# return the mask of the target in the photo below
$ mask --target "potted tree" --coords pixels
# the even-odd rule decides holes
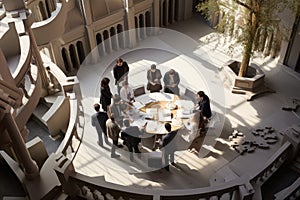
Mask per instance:
[[[253,91],[263,84],[264,72],[257,66],[249,65],[254,52],[260,52],[265,56],[271,56],[273,59],[279,52],[282,39],[286,39],[289,32],[289,27],[285,27],[285,24],[281,20],[281,14],[287,11],[292,11],[292,16],[294,17],[299,16],[300,1],[296,0],[215,0],[203,0],[196,7],[197,11],[203,13],[210,21],[215,28],[216,31],[230,38],[232,42],[229,48],[233,48],[237,45],[242,46],[243,50],[241,62],[231,61],[227,64],[235,76],[232,87]]]

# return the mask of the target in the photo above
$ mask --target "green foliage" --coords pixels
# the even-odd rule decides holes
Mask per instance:
[[[256,33],[262,30],[266,30],[268,32],[275,32],[279,31],[282,36],[287,36],[290,29],[290,27],[285,27],[285,23],[281,23],[280,14],[287,10],[287,9],[292,10],[294,14],[299,15],[299,10],[300,0],[230,0],[206,0],[196,6],[197,11],[203,13],[208,20],[213,20],[217,15],[221,15],[220,20],[216,26],[214,27],[217,32],[223,33],[227,36],[234,38],[236,42],[242,44],[243,46],[247,44],[251,38],[249,35],[252,28],[256,29]],[[255,15],[257,23],[257,25],[253,24],[253,19],[252,15]]]

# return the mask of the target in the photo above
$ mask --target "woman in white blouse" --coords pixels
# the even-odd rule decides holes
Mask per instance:
[[[134,101],[134,94],[133,90],[129,85],[127,81],[124,81],[122,85],[122,87],[120,91],[120,97],[124,102],[131,103]]]

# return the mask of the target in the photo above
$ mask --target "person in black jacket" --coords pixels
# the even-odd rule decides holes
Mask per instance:
[[[210,119],[210,118],[212,115],[210,104],[210,102],[209,98],[203,91],[199,91],[197,94],[199,99],[200,99],[198,103],[199,109],[203,116],[204,118],[205,116],[205,120]]]
[[[110,79],[106,77],[104,77],[101,81],[100,98],[100,104],[102,105],[102,109],[107,112],[108,108],[108,106],[112,105],[111,104],[111,101],[112,95],[109,85]]]
[[[94,108],[96,112],[96,113],[92,115],[92,121],[91,119],[92,127],[93,125],[96,129],[98,134],[98,141],[97,143],[101,146],[103,146],[103,137],[104,135],[104,140],[106,144],[109,144],[109,142],[107,137],[106,122],[108,120],[108,116],[106,112],[104,112],[100,111],[100,106],[97,102],[95,105],[94,103]]]
[[[127,63],[128,62],[123,61],[123,59],[119,58],[116,59],[116,64],[113,69],[113,75],[115,79],[115,84],[117,87],[117,91],[120,96],[120,91],[122,86],[122,82],[125,81],[129,82],[128,81],[128,77],[129,67]]]
[[[127,119],[123,122],[126,128],[121,132],[121,137],[124,141],[124,143],[127,147],[129,152],[130,152],[130,160],[133,161],[133,149],[137,154],[140,159],[141,157],[141,153],[138,147],[138,146],[141,141],[141,137],[142,133],[137,126],[130,126],[130,123],[128,119]]]
[[[165,168],[168,172],[169,170],[169,163],[170,161],[173,166],[174,164],[174,154],[177,148],[177,144],[176,146],[177,141],[176,134],[177,136],[177,131],[171,131],[172,128],[170,123],[166,123],[165,125],[165,129],[169,132],[164,136],[163,135],[162,142],[163,150],[164,154],[165,166],[166,164]]]

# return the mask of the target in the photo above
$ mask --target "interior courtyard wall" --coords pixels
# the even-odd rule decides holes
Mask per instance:
[[[109,39],[104,43],[100,47],[103,51],[100,57],[123,48],[130,48],[135,46],[137,42],[154,33],[146,32],[146,27],[168,26],[176,21],[187,19],[192,16],[192,0],[141,0],[137,1],[127,0],[80,0],[82,1],[69,0],[67,17],[68,16],[64,25],[65,30],[63,34],[57,38],[50,41],[47,47],[49,49],[50,57],[66,74],[71,75],[76,74],[80,51],[79,53],[77,48],[74,49],[70,47],[80,41],[83,47],[85,56],[99,44],[99,39],[102,43],[105,39]],[[32,0],[27,6],[32,9],[35,16],[35,20],[38,21],[42,19],[41,10],[38,5],[40,1]],[[43,0],[43,9],[47,12],[56,8],[54,0]],[[140,28],[139,30],[120,37],[112,37],[121,31],[126,31],[136,28]],[[38,46],[42,49],[45,45]],[[48,19],[51,16],[47,15]],[[82,20],[82,22],[77,22]]]

